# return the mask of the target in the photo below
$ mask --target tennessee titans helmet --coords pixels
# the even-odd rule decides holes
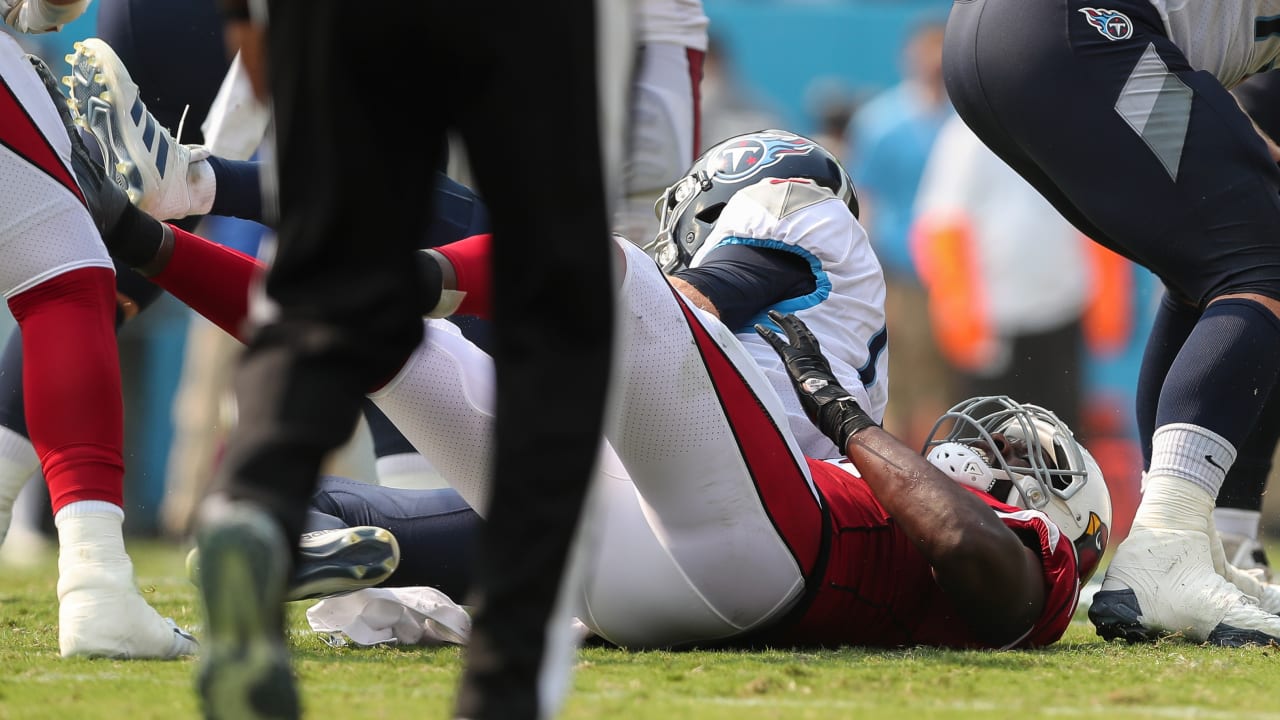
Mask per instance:
[[[1071,431],[1054,413],[1035,405],[1018,403],[1006,396],[975,397],[955,405],[938,420],[924,448],[929,461],[958,482],[982,490],[1015,507],[1042,511],[1074,543],[1081,583],[1089,581],[1106,549],[1112,520],[1112,502],[1100,468],[1089,452],[1075,440]]]
[[[657,201],[655,208],[659,221],[659,231],[654,241],[645,248],[667,272],[686,266],[709,236],[723,208],[737,191],[767,178],[806,178],[829,189],[848,206],[856,218],[859,213],[858,200],[851,179],[835,156],[812,140],[786,131],[770,129],[735,136],[716,144],[697,159],[684,177],[668,188]]]

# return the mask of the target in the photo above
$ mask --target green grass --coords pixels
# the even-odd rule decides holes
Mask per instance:
[[[684,718],[737,720],[851,717],[928,719],[932,718],[1120,717],[1129,718],[1280,718],[1280,650],[1264,648],[1228,649],[1201,647],[1172,640],[1145,646],[1101,643],[1081,618],[1058,645],[1038,652],[961,652],[918,649],[891,651],[635,653],[595,648],[582,650],[564,719],[673,720]],[[0,585],[0,719],[173,719],[199,716],[193,689],[194,662],[63,660],[57,655],[55,563],[51,558],[36,568],[3,568]],[[447,718],[460,665],[459,649],[332,649],[306,628],[300,604],[291,608],[292,643],[308,718]],[[181,550],[171,545],[135,541],[131,544],[139,581],[158,610],[199,634],[200,619],[194,591],[184,580]]]

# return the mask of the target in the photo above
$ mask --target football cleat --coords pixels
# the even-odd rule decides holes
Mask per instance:
[[[198,648],[194,638],[157,613],[141,595],[134,580],[132,563],[124,550],[120,533],[122,516],[88,514],[74,517],[59,518],[57,522],[60,545],[57,591],[59,602],[59,643],[62,656],[103,657],[122,659],[170,659],[196,653]]]
[[[1108,640],[1122,639],[1132,642],[1148,642],[1174,634],[1194,642],[1230,647],[1280,644],[1280,617],[1262,610],[1256,597],[1248,595],[1215,571],[1210,535],[1200,531],[1135,527],[1119,546],[1107,570],[1101,590],[1095,595],[1088,614],[1100,637]]]
[[[1280,586],[1267,582],[1261,571],[1254,569],[1245,571],[1227,564],[1221,574],[1231,583],[1248,595],[1257,600],[1259,608],[1268,613],[1275,615],[1280,615]]]
[[[94,575],[92,571],[63,574],[59,580],[59,644],[62,657],[103,657],[117,659],[173,659],[197,653],[198,645],[194,637],[177,626],[172,619],[162,617],[150,606],[133,585],[119,586]]]
[[[1226,561],[1240,570],[1250,571],[1257,570],[1261,572],[1265,580],[1270,582],[1272,578],[1271,568],[1263,544],[1256,539],[1241,535],[1219,531],[1223,543]]]
[[[28,59],[39,76],[57,109],[71,144],[71,162],[73,171],[95,223],[105,240],[110,235],[130,202],[128,196],[108,175],[98,159],[94,157],[85,144],[80,128],[82,122],[75,117],[74,102],[63,94],[47,65],[38,56],[28,55]]]
[[[1280,586],[1270,583],[1264,571],[1258,568],[1243,569],[1228,561],[1229,556],[1224,551],[1224,541],[1222,535],[1215,529],[1211,536],[1211,548],[1215,570],[1244,593],[1256,599],[1261,609],[1272,614],[1280,614]]]
[[[297,564],[286,591],[285,601],[294,601],[327,597],[378,585],[385,581],[398,567],[400,552],[397,541],[392,533],[384,528],[369,526],[359,526],[316,531],[306,533],[300,538]],[[190,552],[187,559],[188,575],[194,583],[199,584],[201,559],[198,547]]]
[[[201,212],[191,193],[191,174],[213,172],[206,166],[198,169],[194,166],[209,156],[207,147],[182,145],[153,117],[139,97],[139,91],[120,59],[108,44],[96,37],[74,43],[74,52],[66,56],[71,74],[62,81],[69,87],[73,110],[80,121],[98,141],[106,170],[116,184],[125,190],[131,202],[150,215],[161,220],[177,219]]]
[[[197,682],[205,718],[222,720],[291,719],[300,717],[300,707],[284,633],[284,613],[285,581],[290,563],[289,546],[276,520],[259,506],[246,502],[233,502],[214,495],[202,502],[197,537],[200,550],[199,580],[205,613],[205,644],[200,660]]]

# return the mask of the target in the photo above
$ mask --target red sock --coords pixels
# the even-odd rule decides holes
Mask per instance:
[[[264,266],[253,257],[172,226],[174,234],[174,247],[172,256],[166,267],[151,280],[234,337],[243,341],[244,322],[248,314],[250,284]]]
[[[120,370],[114,323],[116,309],[114,272],[108,268],[90,267],[63,273],[15,296],[7,301],[21,331],[23,358],[23,383],[28,431],[46,479],[55,513],[70,502],[92,500],[123,506],[123,412]]]
[[[434,248],[448,259],[452,265],[457,279],[457,289],[467,294],[456,312],[490,319],[492,306],[490,253],[491,249],[491,234],[481,234],[462,239],[458,241]]]

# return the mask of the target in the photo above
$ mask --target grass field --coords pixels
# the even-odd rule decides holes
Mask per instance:
[[[1083,618],[1078,618],[1062,642],[1047,650],[1020,652],[957,652],[915,649],[886,652],[851,650],[812,652],[631,652],[594,648],[583,650],[563,718],[627,720],[721,720],[867,718],[1016,718],[1041,717],[1280,719],[1280,650],[1272,648],[1224,649],[1200,647],[1172,640],[1145,647],[1101,643]],[[194,662],[62,660],[57,651],[56,563],[53,559],[35,568],[2,569],[0,587],[0,719],[135,720],[196,718],[198,711],[193,690]],[[306,628],[300,603],[291,608],[292,640],[307,718],[447,718],[460,663],[459,649],[333,649]],[[193,588],[184,580],[181,548],[137,541],[131,543],[139,581],[156,607],[199,635],[200,619]]]

